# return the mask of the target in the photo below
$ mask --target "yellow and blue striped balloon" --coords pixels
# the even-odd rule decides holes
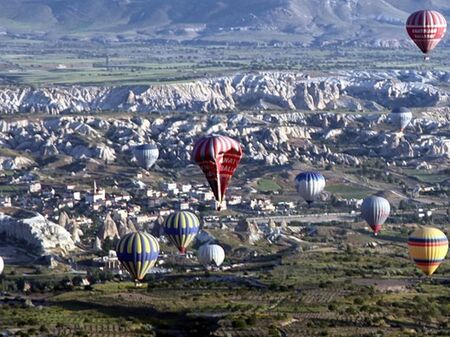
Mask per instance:
[[[147,273],[155,264],[159,254],[159,245],[155,237],[145,232],[133,232],[122,237],[117,244],[116,252],[119,260],[122,265],[136,281],[141,281]]]
[[[445,234],[439,229],[428,227],[424,227],[414,231],[408,238],[408,246],[410,255],[418,267],[427,275],[432,275],[439,266],[445,259],[448,249],[448,240]]]
[[[194,213],[187,211],[181,211],[170,214],[165,220],[164,229],[165,233],[173,244],[177,247],[180,253],[184,254],[186,250],[189,245],[193,240],[197,234],[199,230],[200,222],[198,218]]]

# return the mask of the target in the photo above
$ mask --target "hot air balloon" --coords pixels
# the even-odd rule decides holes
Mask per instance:
[[[391,112],[390,116],[390,119],[398,129],[402,132],[408,126],[412,119],[412,113],[409,109],[402,107],[398,108],[394,108]]]
[[[422,10],[412,13],[408,18],[406,24],[406,29],[409,36],[424,54],[427,54],[432,51],[444,36],[447,28],[447,23],[445,17],[437,11],[429,10]]]
[[[306,200],[307,203],[310,204],[318,197],[325,187],[325,179],[320,172],[305,172],[298,174],[295,180],[297,190],[301,197]]]
[[[199,230],[200,222],[198,218],[194,213],[187,211],[181,211],[170,214],[166,219],[164,225],[164,230],[165,234],[169,237],[170,241],[176,246],[181,254],[185,253],[188,246],[193,240],[197,234]]]
[[[210,185],[218,204],[217,208],[220,212],[222,202],[230,180],[236,169],[243,155],[241,144],[235,140],[226,136],[213,134],[200,139],[195,143],[192,155],[193,160],[198,164],[204,173]]]
[[[148,272],[155,264],[159,254],[159,245],[156,239],[150,234],[143,232],[134,232],[124,235],[119,241],[116,248],[116,251],[118,259],[122,265],[130,274],[134,279],[136,283],[142,280]]]
[[[419,268],[428,276],[432,275],[445,258],[448,250],[448,240],[445,234],[439,229],[428,227],[424,227],[416,230],[408,237],[408,244],[409,252],[411,257]]]
[[[373,230],[375,235],[377,235],[381,228],[381,227],[388,217],[390,213],[390,205],[388,201],[384,198],[377,196],[371,196],[364,199],[361,208],[361,216],[368,224]]]
[[[136,146],[133,150],[134,155],[139,165],[140,166],[145,169],[148,170],[154,165],[159,156],[159,151],[156,145],[154,144],[141,144],[143,145]]]
[[[3,272],[4,268],[4,262],[2,257],[0,257],[0,276]]]
[[[205,244],[200,247],[198,251],[198,259],[201,264],[206,267],[211,266],[209,265],[214,265],[218,267],[222,264],[225,258],[225,254],[224,249],[220,246],[216,244]]]

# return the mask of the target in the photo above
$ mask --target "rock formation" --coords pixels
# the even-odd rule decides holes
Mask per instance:
[[[65,211],[62,211],[59,216],[58,223],[58,225],[64,228],[68,229],[70,223],[70,219],[68,215]]]
[[[244,219],[241,219],[238,224],[235,228],[235,231],[243,234],[248,242],[251,244],[253,244],[262,238],[262,234],[259,229],[256,223],[251,223]]]
[[[120,237],[122,237],[131,232],[131,231],[128,227],[126,222],[122,220],[121,219],[118,223],[117,227],[118,231]]]
[[[133,145],[153,141],[160,148],[160,160],[162,170],[166,161],[182,167],[191,161],[192,139],[200,135],[215,132],[228,134],[242,143],[247,160],[258,161],[267,165],[285,165],[300,161],[318,167],[339,164],[358,167],[367,157],[383,157],[390,160],[401,158],[407,162],[437,160],[441,158],[450,158],[448,130],[450,126],[450,108],[441,105],[447,101],[447,85],[450,73],[391,71],[382,73],[346,72],[332,78],[306,79],[298,74],[282,73],[268,73],[236,76],[220,82],[231,97],[226,104],[250,104],[251,98],[241,98],[247,95],[269,95],[273,101],[281,102],[275,94],[291,97],[291,102],[281,104],[297,108],[293,85],[303,83],[313,105],[330,104],[330,100],[341,100],[351,93],[363,108],[368,104],[374,108],[375,113],[345,113],[323,112],[308,113],[296,111],[278,112],[257,111],[221,114],[157,115],[113,117],[107,118],[87,116],[59,116],[37,120],[28,119],[0,122],[0,146],[13,151],[27,151],[30,158],[40,158],[44,148],[47,155],[66,156],[68,161],[99,165],[116,161],[118,156],[131,162]],[[437,107],[421,108],[414,112],[415,118],[402,135],[397,133],[388,122],[385,111],[397,99],[409,106],[421,104],[423,96],[429,94],[433,97],[437,92]],[[19,165],[17,157],[0,157],[0,165],[5,168],[15,168]],[[134,101],[137,105],[147,90],[134,91]],[[183,90],[181,97],[173,96],[191,103]],[[312,81],[324,82],[323,86],[306,84]],[[22,164],[33,165],[33,160],[27,158]],[[190,90],[202,88],[200,84],[189,86]],[[160,87],[161,93],[174,90]],[[319,95],[318,90],[331,91]],[[404,87],[411,86],[412,93]],[[158,100],[158,96],[152,96],[152,100]],[[413,94],[415,90],[423,93]],[[339,109],[346,107],[338,104]],[[399,95],[395,100],[392,96]]]
[[[130,232],[137,232],[136,224],[129,218],[127,221],[127,226]]]
[[[75,245],[69,232],[64,228],[46,219],[39,213],[25,211],[20,209],[12,208],[2,208],[0,211],[0,233],[5,236],[23,242],[38,254],[43,255],[57,254],[66,255],[75,249]]]
[[[153,223],[153,226],[151,230],[151,235],[152,235],[158,238],[164,235],[164,226],[163,228],[164,222],[164,218],[161,216],[159,216],[157,220]]]
[[[102,244],[100,239],[97,235],[95,238],[94,246],[93,247],[94,251],[102,251]]]
[[[99,87],[83,87],[79,86],[40,88],[36,89],[8,87],[0,89],[0,113],[16,113],[21,111],[50,112],[57,114],[69,112],[123,111],[138,112],[165,111],[221,111],[239,109],[272,109],[276,107],[285,110],[322,110],[345,109],[355,111],[370,109],[375,112],[381,106],[390,108],[394,102],[411,107],[446,105],[449,101],[449,91],[434,85],[440,82],[448,82],[449,72],[427,72],[400,70],[393,70],[371,74],[365,72],[347,71],[334,76],[309,78],[300,73],[266,72],[255,74],[238,74],[230,76],[183,83],[143,86]],[[72,125],[78,133],[95,137],[95,131],[84,125]]]
[[[75,222],[74,224],[73,222],[71,232],[71,237],[74,242],[75,243],[79,243],[81,240],[81,236],[83,236],[83,232],[78,226]]]
[[[111,240],[113,240],[120,237],[117,226],[113,219],[112,219],[110,214],[107,214],[104,221],[102,225],[99,229],[97,235],[98,239],[99,237],[101,241],[104,241],[107,237]]]

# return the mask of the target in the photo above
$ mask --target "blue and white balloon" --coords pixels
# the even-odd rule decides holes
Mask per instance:
[[[324,176],[319,172],[305,172],[298,174],[295,180],[296,184],[296,188],[299,194],[307,203],[311,203],[317,199],[324,189],[326,184]]]
[[[140,166],[145,169],[148,170],[154,165],[157,160],[159,156],[159,151],[156,145],[154,144],[141,144],[143,145],[136,146],[133,151],[135,157],[139,165]]]
[[[389,116],[391,121],[399,130],[403,132],[403,131],[410,123],[413,117],[412,112],[408,109],[404,107],[397,107],[392,110],[390,116]]]

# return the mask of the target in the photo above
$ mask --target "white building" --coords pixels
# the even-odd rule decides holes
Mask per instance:
[[[99,203],[100,203],[106,200],[106,192],[105,190],[101,188],[97,188],[96,182],[94,181],[93,189],[91,192],[87,192],[85,198],[87,203],[91,205],[93,205]]]
[[[234,195],[229,198],[228,203],[230,205],[240,205],[242,202],[242,196],[236,195]]]
[[[269,212],[273,212],[275,211],[275,207],[272,203],[270,199],[252,199],[250,202],[250,208],[254,210]]]
[[[191,191],[192,187],[192,185],[188,184],[183,184],[181,187],[181,192],[184,193],[189,193]]]
[[[196,193],[196,195],[199,201],[203,202],[206,201],[210,201],[215,199],[213,192],[209,191],[200,191]]]
[[[172,210],[168,209],[160,209],[159,211],[159,215],[162,216],[167,216],[171,214],[172,212]]]
[[[113,201],[116,202],[124,201],[127,202],[131,200],[131,196],[129,195],[124,195],[126,194],[121,195],[115,194],[112,197]]]
[[[189,202],[179,202],[177,206],[178,210],[182,211],[185,210],[189,210],[190,207]]]
[[[169,191],[169,195],[170,197],[174,197],[178,196],[179,192],[179,190],[180,189],[177,188],[173,189]]]
[[[165,182],[164,184],[163,182],[163,187],[164,191],[169,192],[174,190],[177,189],[177,184],[175,183],[171,183]]]
[[[34,182],[36,183],[31,183],[29,186],[29,192],[32,193],[37,193],[41,191],[42,187],[40,183],[38,182]]]
[[[5,207],[12,207],[11,198],[10,196],[0,196],[0,206]]]
[[[282,201],[277,204],[278,207],[282,207],[288,209],[295,209],[296,207],[295,203],[293,202],[288,202]]]
[[[103,267],[105,270],[109,270],[117,272],[121,270],[121,266],[115,251],[111,250],[110,250],[108,254],[108,256],[98,257],[99,258],[94,258],[94,262],[100,263]]]
[[[147,189],[146,192],[146,196],[152,198],[157,198],[161,197],[161,192],[156,190],[151,189]]]
[[[135,215],[132,219],[139,225],[146,224],[144,223],[149,223],[156,220],[158,217],[154,215],[142,214],[138,214],[140,215]]]

